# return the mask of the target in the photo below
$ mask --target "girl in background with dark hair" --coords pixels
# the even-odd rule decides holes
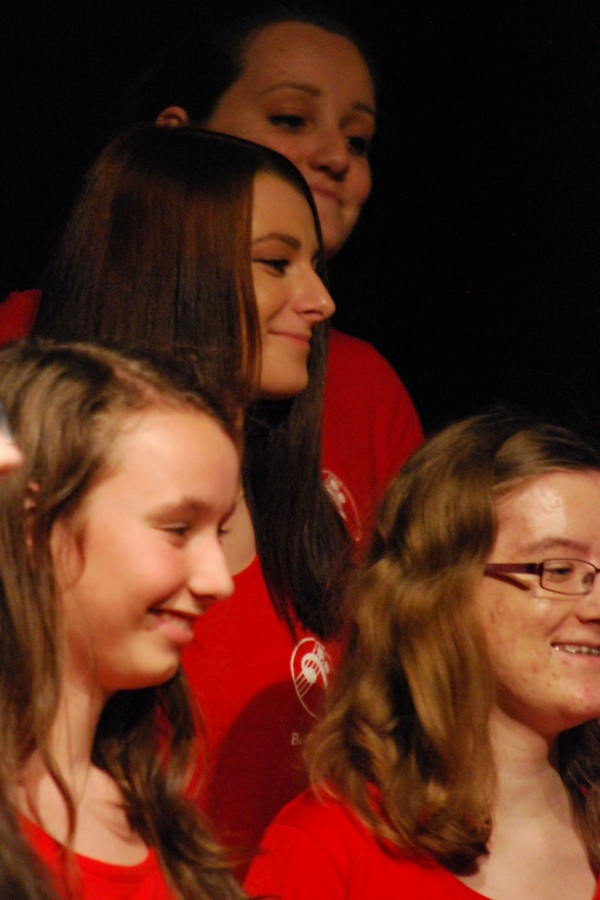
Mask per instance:
[[[182,28],[168,44],[163,59],[137,79],[122,101],[120,128],[142,120],[170,126],[195,125],[255,141],[283,154],[297,166],[309,185],[318,210],[326,257],[333,256],[352,232],[371,187],[369,148],[376,126],[375,67],[356,36],[340,22],[318,11],[289,6],[263,4],[259,15],[242,18],[212,30],[202,16],[202,25]],[[362,537],[370,531],[376,507],[395,473],[422,441],[421,427],[409,395],[388,363],[369,344],[332,329],[326,368],[322,439],[326,481],[353,536]],[[35,317],[37,294],[14,295],[0,307],[0,341],[25,333]],[[328,456],[337,459],[337,470],[327,466]],[[381,303],[381,298],[369,297],[367,303]]]
[[[350,597],[348,645],[324,719],[314,735],[310,758],[315,788],[284,808],[268,831],[246,884],[249,893],[298,900],[374,900],[383,897],[514,900],[589,900],[600,897],[597,881],[600,868],[600,580],[600,457],[569,431],[498,412],[451,426],[425,445],[398,475],[383,505],[371,557]]]
[[[50,896],[45,881],[64,898],[185,898],[234,900],[243,896],[191,803],[182,796],[196,745],[194,720],[180,663],[181,649],[191,641],[193,624],[207,606],[233,590],[221,543],[222,531],[235,503],[239,471],[234,431],[228,414],[172,361],[162,372],[99,347],[17,344],[0,354],[0,388],[24,460],[20,470],[0,486],[0,569],[5,597],[1,607],[0,750],[8,807],[19,810],[21,829],[48,870],[45,876],[30,860],[22,881],[39,882],[38,897]]]
[[[223,544],[236,587],[235,596],[212,608],[195,628],[195,639],[184,655],[184,667],[205,719],[212,768],[202,802],[223,839],[251,848],[278,809],[307,784],[300,762],[300,747],[318,712],[331,666],[327,645],[337,634],[339,604],[352,563],[352,541],[322,481],[320,435],[328,318],[335,307],[321,279],[322,249],[313,199],[300,174],[286,159],[261,146],[205,131],[140,126],[113,140],[92,169],[45,284],[37,328],[46,335],[108,342],[120,347],[193,345],[221,381],[235,386],[246,401],[243,483]],[[348,458],[345,447],[323,459],[331,474],[362,467],[362,459]]]
[[[162,61],[141,76],[124,99],[122,115],[127,122],[146,120],[173,127],[191,124],[258,142],[283,154],[298,167],[311,189],[319,215],[326,258],[334,256],[352,232],[372,187],[369,148],[376,128],[375,66],[359,40],[344,24],[313,8],[266,4],[258,15],[241,18],[216,29],[191,27],[176,36]],[[389,364],[368,343],[331,329],[323,412],[323,445],[325,457],[330,452],[361,460],[325,476],[353,534],[370,532],[375,509],[394,475],[423,439],[420,424],[409,395]],[[368,297],[365,304],[382,302],[378,297]]]

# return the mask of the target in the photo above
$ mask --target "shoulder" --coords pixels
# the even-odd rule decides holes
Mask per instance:
[[[307,791],[283,808],[266,832],[258,854],[250,870],[245,887],[250,895],[276,896],[282,900],[342,900],[348,896],[353,838],[352,829],[345,820],[341,805],[330,799],[320,800],[311,791]]]
[[[329,339],[328,369],[334,374],[347,369],[348,366],[358,364],[367,364],[369,369],[387,376],[401,384],[400,380],[392,367],[372,345],[361,339],[343,333],[331,328]]]
[[[346,396],[351,397],[355,405],[363,400],[371,411],[371,415],[397,414],[399,408],[404,415],[409,415],[414,418],[420,434],[420,425],[412,401],[406,388],[392,367],[372,345],[358,338],[349,336],[331,329],[329,348],[325,392],[325,403]]]
[[[344,803],[329,795],[317,795],[310,789],[305,791],[285,807],[278,815],[274,823],[303,831],[318,840],[322,839],[326,841],[331,838],[333,834],[342,832],[352,835],[357,831],[358,821],[354,815]]]
[[[361,510],[365,506],[363,494],[368,498],[367,518],[371,515],[392,478],[403,464],[423,442],[423,434],[417,413],[407,390],[389,363],[368,342],[331,330],[323,410],[323,455],[324,467],[334,472],[362,499],[359,503]],[[368,484],[349,484],[362,474]]]
[[[417,859],[392,847],[385,850],[346,804],[331,797],[318,798],[309,789],[281,811],[265,834],[261,850],[251,869],[246,887],[249,893],[275,896],[283,900],[374,900],[391,896],[434,897],[446,900],[469,900],[478,896],[463,885],[449,872],[432,859]]]

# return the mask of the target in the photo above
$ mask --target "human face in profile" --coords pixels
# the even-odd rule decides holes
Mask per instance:
[[[253,195],[252,246],[252,272],[261,333],[261,363],[260,393],[264,398],[279,399],[294,397],[307,387],[309,378],[307,367],[313,328],[333,314],[335,306],[316,270],[321,255],[311,209],[306,200],[293,186],[276,175],[260,174],[255,178]]]
[[[233,587],[221,546],[223,528],[235,505],[239,474],[238,456],[232,441],[210,416],[193,408],[159,407],[128,416],[111,449],[108,472],[91,488],[72,517],[55,522],[50,537],[65,636],[66,683],[105,702],[115,691],[153,686],[170,679],[178,669],[182,649],[192,640],[194,622],[211,603],[232,593]]]
[[[518,574],[509,578],[483,577],[478,591],[477,603],[497,684],[498,706],[502,712],[548,738],[600,715],[600,580],[595,580],[588,593],[577,596],[560,595],[541,587],[539,576]],[[489,563],[538,563],[550,559],[581,559],[600,567],[600,473],[593,471],[558,471],[529,479],[498,502],[498,535]]]
[[[220,99],[205,127],[257,142],[278,151],[292,161],[303,174],[313,194],[319,215],[326,255],[331,256],[340,248],[352,230],[372,187],[368,152],[375,128],[375,94],[370,73],[359,51],[348,39],[309,24],[298,22],[282,22],[267,26],[253,37],[246,49],[242,74]]]

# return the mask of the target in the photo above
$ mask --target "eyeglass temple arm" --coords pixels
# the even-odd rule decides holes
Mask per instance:
[[[539,574],[541,569],[541,564],[497,564],[488,564],[484,570],[484,574],[516,587],[524,591],[528,591],[529,587],[516,579],[511,577],[511,574]]]

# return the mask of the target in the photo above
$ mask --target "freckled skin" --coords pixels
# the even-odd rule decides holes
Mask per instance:
[[[541,589],[537,576],[524,575],[517,579],[529,589],[523,591],[512,585],[487,577],[483,577],[476,598],[498,688],[498,705],[507,715],[531,726],[548,737],[600,715],[600,658],[565,652],[565,645],[600,647],[600,579],[588,595],[563,599]],[[556,472],[527,481],[498,504],[499,528],[497,540],[489,562],[538,562],[550,558],[580,558],[600,567],[600,473],[591,472]],[[576,542],[577,548],[565,547],[564,540]]]

